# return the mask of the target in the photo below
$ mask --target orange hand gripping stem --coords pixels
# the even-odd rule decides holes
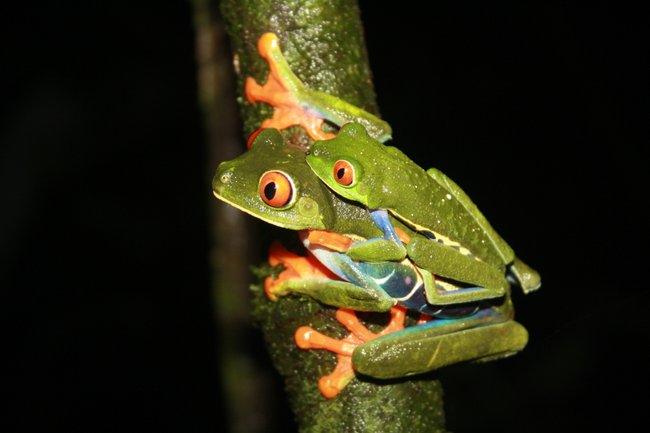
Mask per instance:
[[[260,85],[251,77],[247,77],[245,85],[245,93],[249,103],[264,102],[275,108],[272,118],[263,120],[261,128],[276,128],[281,130],[293,126],[301,125],[313,140],[325,140],[335,137],[335,134],[327,133],[322,130],[324,119],[315,112],[302,107],[298,96],[303,90],[304,86],[291,70],[280,49],[277,36],[272,33],[266,33],[258,40],[258,53],[268,62],[270,71],[265,85]]]
[[[322,278],[326,279],[339,280],[339,278],[312,256],[301,256],[289,251],[278,241],[274,241],[270,247],[268,263],[272,266],[283,265],[285,269],[275,279],[271,276],[267,277],[264,282],[264,287],[268,298],[273,301],[276,301],[278,297],[277,293],[281,291],[281,287],[284,282],[291,279],[299,279]]]

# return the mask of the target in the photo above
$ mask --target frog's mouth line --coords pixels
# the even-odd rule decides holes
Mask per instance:
[[[219,194],[216,190],[213,190],[213,195],[220,200],[235,208],[240,210],[245,213],[254,217],[255,218],[278,227],[298,231],[306,229],[304,226],[294,225],[289,223],[283,224],[271,219],[266,218],[257,213],[255,213],[244,207],[243,207]]]

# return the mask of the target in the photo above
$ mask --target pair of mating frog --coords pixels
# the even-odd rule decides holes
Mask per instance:
[[[271,254],[271,264],[283,264],[286,269],[278,279],[268,278],[265,285],[270,299],[292,293],[303,294],[340,309],[337,318],[351,333],[348,338],[337,342],[306,326],[296,332],[296,342],[303,348],[326,348],[339,354],[338,374],[321,379],[320,389],[329,398],[337,394],[356,372],[379,378],[393,378],[430,371],[456,362],[500,358],[520,351],[527,342],[527,330],[513,319],[509,282],[517,283],[526,294],[540,287],[540,276],[517,257],[461,188],[436,168],[425,171],[397,149],[383,144],[391,135],[389,124],[357,107],[325,93],[309,90],[292,72],[273,34],[264,34],[257,45],[260,53],[270,64],[269,78],[263,87],[249,77],[245,88],[249,102],[263,101],[274,106],[274,115],[251,140],[249,152],[219,165],[212,185],[216,197],[268,223],[298,231],[310,258],[297,257],[276,244]],[[354,315],[354,311],[390,311],[392,322],[379,334],[371,334]],[[301,124],[315,141],[308,150],[286,144],[278,129]],[[414,326],[403,328],[405,310],[420,312],[423,318]],[[323,131],[324,120],[341,128],[336,135]]]

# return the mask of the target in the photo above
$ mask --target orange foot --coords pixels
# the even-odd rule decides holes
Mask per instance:
[[[305,90],[303,84],[291,70],[279,47],[278,37],[272,33],[266,33],[258,40],[258,52],[269,64],[270,72],[266,83],[261,86],[251,77],[246,78],[245,93],[249,103],[264,102],[275,108],[272,118],[264,120],[261,125],[262,128],[271,128],[284,129],[288,127],[298,125],[302,126],[313,140],[325,140],[335,137],[334,134],[323,132],[322,127],[324,120],[317,112],[302,107],[299,98],[300,93]]]
[[[350,331],[349,335],[341,340],[336,340],[321,333],[308,326],[303,326],[296,330],[295,337],[296,344],[303,349],[325,349],[337,354],[337,364],[333,372],[320,378],[318,386],[321,393],[328,398],[332,398],[339,394],[355,375],[352,363],[352,353],[359,345],[384,335],[400,330],[404,328],[405,311],[404,307],[399,306],[391,308],[391,319],[388,325],[380,332],[376,334],[366,328],[357,317],[354,311],[342,308],[337,310],[336,317],[339,322]]]
[[[284,270],[275,278],[270,276],[265,279],[264,285],[267,296],[274,301],[287,292],[282,288],[286,281],[296,279],[323,279],[340,280],[340,278],[312,256],[300,256],[289,251],[277,241],[270,246],[268,262],[272,266],[284,265]],[[299,232],[299,236],[303,241],[308,240],[311,245],[316,245],[343,252],[347,250],[352,243],[348,237],[332,232],[317,230],[304,230]]]
[[[317,279],[322,278],[336,280],[341,280],[312,256],[301,256],[289,251],[278,241],[274,241],[270,247],[268,263],[272,266],[284,265],[284,270],[274,279],[271,275],[265,279],[264,286],[267,297],[273,301],[276,301],[278,297],[287,293],[282,287],[286,281],[294,279]]]

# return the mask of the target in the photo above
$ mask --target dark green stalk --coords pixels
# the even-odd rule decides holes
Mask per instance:
[[[334,310],[304,297],[289,297],[271,303],[259,287],[255,287],[253,315],[262,328],[275,366],[284,378],[290,403],[302,432],[373,432],[418,433],[445,432],[441,385],[429,376],[409,380],[379,381],[361,377],[353,380],[339,396],[329,400],[322,396],[317,387],[318,378],[334,369],[336,358],[332,353],[317,350],[307,351],[297,348],[293,336],[298,326],[309,325],[335,338],[343,338],[347,332],[334,318]],[[259,82],[265,82],[268,71],[267,65],[257,52],[257,39],[265,32],[275,32],[281,42],[282,50],[292,69],[310,88],[330,93],[374,113],[378,112],[369,68],[357,2],[345,0],[222,0],[221,8],[231,40],[235,66],[238,74],[237,87],[246,135],[257,129],[261,121],[272,113],[272,109],[264,104],[249,104],[243,96],[244,79],[251,75]],[[309,140],[300,128],[293,128],[285,132],[285,138],[294,142]]]

